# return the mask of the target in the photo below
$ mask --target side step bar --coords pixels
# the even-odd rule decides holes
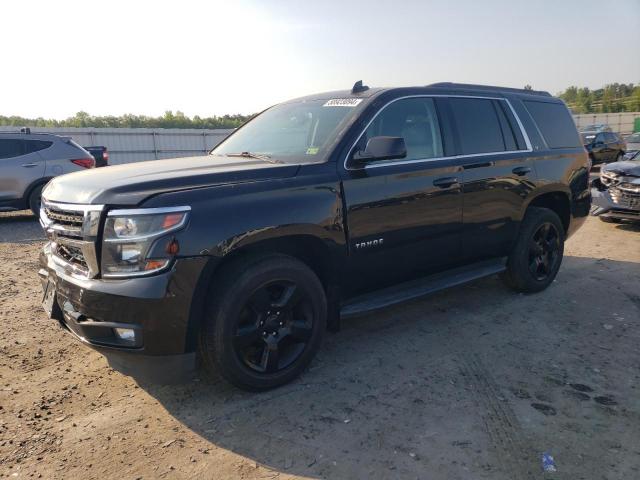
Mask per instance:
[[[344,318],[360,315],[396,304],[421,297],[428,294],[502,272],[506,269],[506,257],[483,261],[403,283],[352,298],[341,305],[340,316]]]

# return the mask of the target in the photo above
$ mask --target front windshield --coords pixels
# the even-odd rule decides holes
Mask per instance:
[[[232,156],[241,154],[262,157],[266,159],[288,163],[308,162],[313,163],[324,161],[328,152],[337,139],[338,134],[361,107],[361,99],[349,99],[311,100],[275,105],[249,122],[212,151],[212,155]]]

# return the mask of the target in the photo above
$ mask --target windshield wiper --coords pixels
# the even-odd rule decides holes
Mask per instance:
[[[229,157],[236,157],[253,158],[262,160],[266,161],[270,163],[282,163],[278,161],[273,159],[269,155],[251,152],[245,151],[238,153],[226,153],[225,155]]]

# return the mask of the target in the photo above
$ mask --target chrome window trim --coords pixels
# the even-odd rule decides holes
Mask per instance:
[[[449,159],[471,158],[478,157],[518,153],[531,153],[533,150],[529,137],[518,115],[509,100],[505,98],[474,95],[455,95],[433,94],[420,94],[400,97],[391,100],[381,107],[362,130],[353,144],[348,151],[343,164],[345,170],[350,171],[355,171],[398,165],[403,165],[428,162]],[[513,115],[525,141],[526,149],[513,150],[494,152],[433,157],[422,159],[384,161],[374,164],[369,164],[359,168],[349,168],[347,165],[353,150],[371,124],[377,117],[381,113],[391,104],[397,101],[411,98],[468,98],[477,99],[494,100],[506,102]]]

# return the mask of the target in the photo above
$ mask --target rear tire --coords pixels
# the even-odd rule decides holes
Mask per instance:
[[[511,288],[519,292],[530,293],[538,292],[545,289],[555,278],[562,262],[564,247],[565,232],[561,221],[557,214],[550,209],[537,207],[529,207],[522,222],[516,243],[508,259],[506,272],[501,276],[506,284]]]
[[[41,201],[41,196],[43,188],[43,184],[38,186],[36,186],[30,194],[28,200],[28,205],[36,217],[40,217],[39,216]]]
[[[320,347],[326,329],[327,303],[323,286],[313,271],[306,265],[293,257],[277,254],[248,257],[234,261],[219,271],[210,289],[210,300],[199,338],[199,353],[205,371],[214,378],[219,374],[231,383],[242,389],[252,391],[263,391],[286,384],[298,376],[307,367]]]

